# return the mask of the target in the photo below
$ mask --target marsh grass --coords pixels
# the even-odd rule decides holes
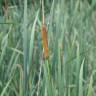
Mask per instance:
[[[9,8],[8,9],[9,20],[5,20],[5,16],[1,15],[0,18],[0,96],[56,96],[95,96],[96,94],[95,90],[96,84],[96,53],[96,38],[95,40],[96,34],[96,25],[95,21],[96,17],[96,7],[95,9],[96,4],[96,0],[92,0],[92,4],[90,4],[85,0],[86,1],[78,0],[49,0],[44,3],[45,7],[45,21],[48,31],[49,59],[44,59],[42,53],[43,55],[42,41],[41,34],[42,18],[42,14],[40,2],[36,1],[35,0],[35,4],[30,5],[27,5],[27,0],[24,0],[24,7],[23,7],[19,10],[17,6],[15,7],[13,6]]]

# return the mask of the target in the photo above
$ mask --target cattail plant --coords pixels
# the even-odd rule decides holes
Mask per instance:
[[[44,70],[44,74],[45,84],[45,94],[48,94],[48,96],[54,96],[53,93],[53,92],[52,88],[53,90],[52,86],[52,82],[53,82],[51,77],[51,73],[49,59],[49,51],[48,44],[47,31],[47,27],[45,23],[44,9],[44,0],[42,0],[42,28],[41,28],[42,42],[43,50],[44,54],[42,55],[44,55],[44,59],[45,63],[43,66]]]
[[[48,43],[47,34],[47,28],[45,22],[44,9],[44,5],[43,0],[42,1],[42,25],[41,32],[42,38],[42,42],[44,53],[44,58],[47,59],[48,59],[49,55]]]

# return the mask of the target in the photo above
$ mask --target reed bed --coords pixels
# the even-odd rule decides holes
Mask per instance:
[[[92,0],[92,2],[88,2],[87,0],[43,0],[37,1],[33,0],[31,4],[27,3],[32,0],[23,0],[23,2],[19,2],[21,6],[19,6],[14,3],[14,5],[7,5],[7,9],[3,15],[0,8],[0,96],[96,96],[96,52],[96,38],[95,40],[96,34],[96,0]]]

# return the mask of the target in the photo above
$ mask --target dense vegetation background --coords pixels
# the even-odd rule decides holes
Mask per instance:
[[[48,60],[43,58],[43,53],[41,33],[42,20],[41,1],[37,0],[0,0],[0,96],[57,96],[96,96],[96,0],[44,0],[45,12],[45,20],[48,32],[49,58]],[[27,69],[27,74],[25,73]]]

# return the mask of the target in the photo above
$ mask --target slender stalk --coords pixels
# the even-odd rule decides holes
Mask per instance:
[[[45,24],[45,20],[44,9],[44,0],[42,0],[42,24]]]

